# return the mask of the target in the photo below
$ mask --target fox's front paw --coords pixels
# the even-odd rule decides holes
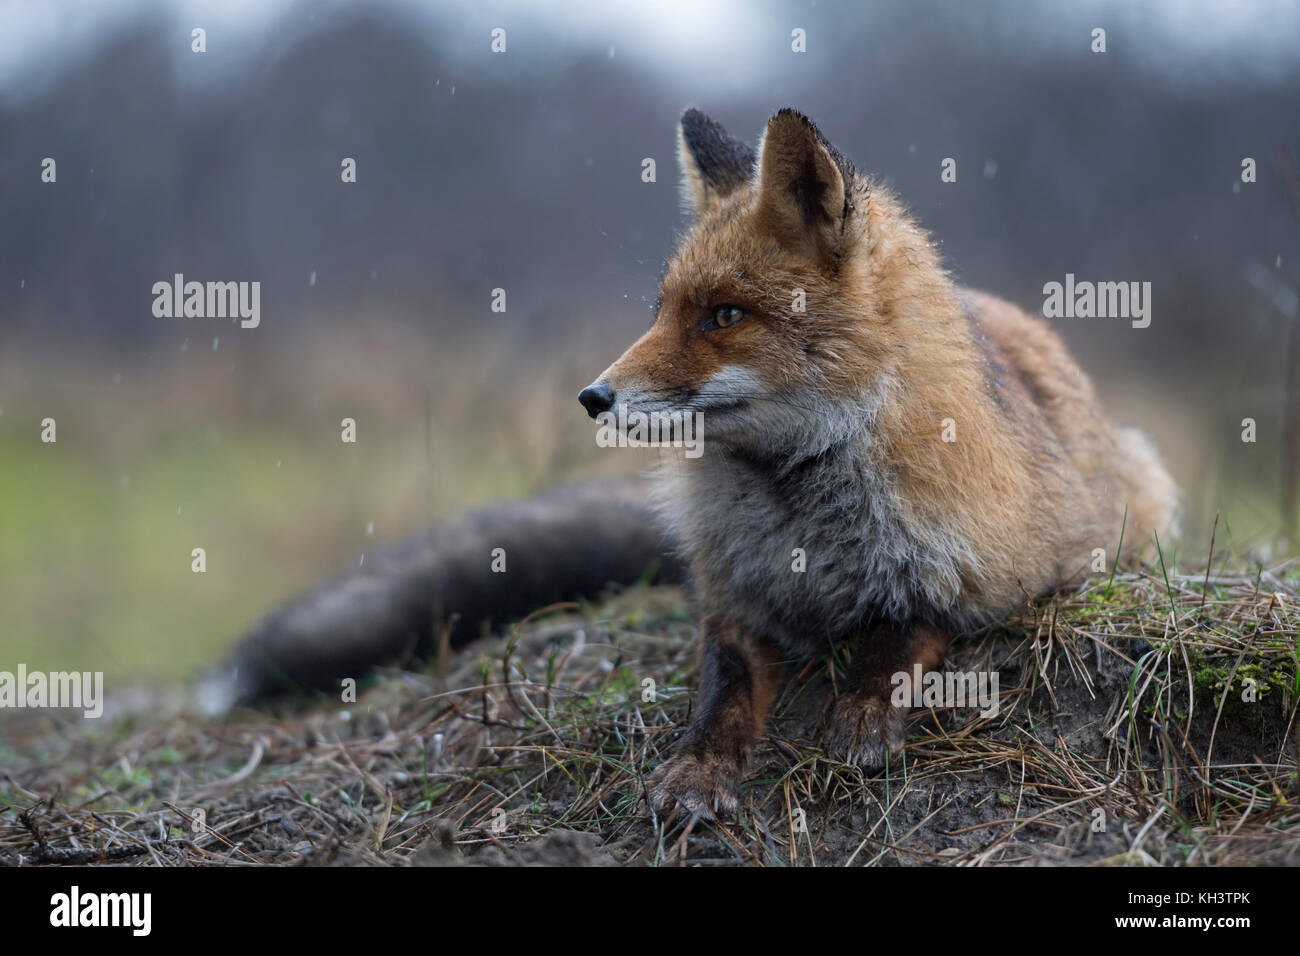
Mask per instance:
[[[734,815],[738,809],[737,791],[743,771],[743,762],[711,753],[683,752],[669,758],[656,769],[647,782],[651,802],[657,810],[666,811],[675,806],[704,819],[712,819],[721,814]]]
[[[887,699],[850,694],[841,697],[836,706],[831,722],[829,734],[829,747],[831,754],[846,762],[872,770],[884,767],[888,758],[902,751],[905,738],[907,709],[893,706]]]

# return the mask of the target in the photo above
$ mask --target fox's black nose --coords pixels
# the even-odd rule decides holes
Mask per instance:
[[[598,414],[608,411],[614,404],[615,392],[605,381],[600,380],[585,388],[579,394],[578,399],[593,420]]]

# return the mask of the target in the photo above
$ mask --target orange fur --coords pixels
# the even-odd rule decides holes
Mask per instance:
[[[605,372],[598,383],[607,399],[643,411],[702,411],[706,452],[699,462],[675,461],[665,481],[665,510],[692,567],[703,618],[702,643],[706,662],[722,642],[802,654],[819,641],[874,627],[888,649],[870,648],[877,669],[930,658],[952,633],[1008,612],[1030,595],[1046,594],[1087,574],[1098,547],[1113,562],[1127,513],[1126,550],[1167,529],[1174,514],[1175,488],[1145,440],[1105,418],[1090,383],[1046,322],[987,294],[960,289],[950,280],[929,237],[888,190],[855,171],[802,115],[784,110],[770,121],[756,155],[697,112],[683,118],[681,141],[686,193],[699,217],[668,266],[655,325]],[[704,813],[728,804],[735,767],[717,775],[716,793],[698,778],[720,755],[744,751],[753,739],[730,725],[692,729],[690,785],[679,785],[671,761],[657,778],[656,800]],[[875,672],[842,698],[839,726],[860,761],[875,766],[896,743],[901,721],[879,701],[880,674]],[[711,712],[729,712],[731,692],[705,681],[700,694]],[[744,320],[724,328],[710,322],[719,305],[742,309]],[[801,579],[786,566],[794,548],[808,550],[808,571]]]

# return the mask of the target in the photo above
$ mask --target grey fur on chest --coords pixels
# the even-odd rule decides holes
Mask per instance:
[[[842,639],[879,618],[897,621],[946,615],[957,602],[960,583],[956,549],[943,547],[942,536],[919,535],[908,525],[888,479],[865,454],[838,448],[784,471],[732,454],[707,455],[669,477],[661,507],[706,593],[701,594],[707,612],[722,613],[795,652]]]

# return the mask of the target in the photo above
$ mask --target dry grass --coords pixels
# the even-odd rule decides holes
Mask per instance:
[[[998,864],[1202,865],[1300,863],[1297,703],[1296,585],[1284,567],[1237,577],[1165,574],[1155,570],[1099,578],[1077,593],[1027,608],[1023,620],[959,643],[950,667],[999,673],[1002,711],[989,719],[972,710],[936,709],[914,711],[905,760],[871,777],[827,755],[822,727],[843,655],[798,660],[746,781],[739,818],[716,825],[650,817],[642,800],[644,773],[662,757],[690,713],[693,625],[677,591],[633,589],[595,606],[555,608],[426,672],[390,672],[364,690],[358,703],[299,702],[276,714],[247,712],[221,723],[204,723],[186,711],[182,692],[128,702],[96,724],[43,712],[6,724],[0,808],[0,863],[124,862],[178,865],[479,864],[993,865]],[[1241,700],[1247,677],[1255,682],[1256,701]]]

